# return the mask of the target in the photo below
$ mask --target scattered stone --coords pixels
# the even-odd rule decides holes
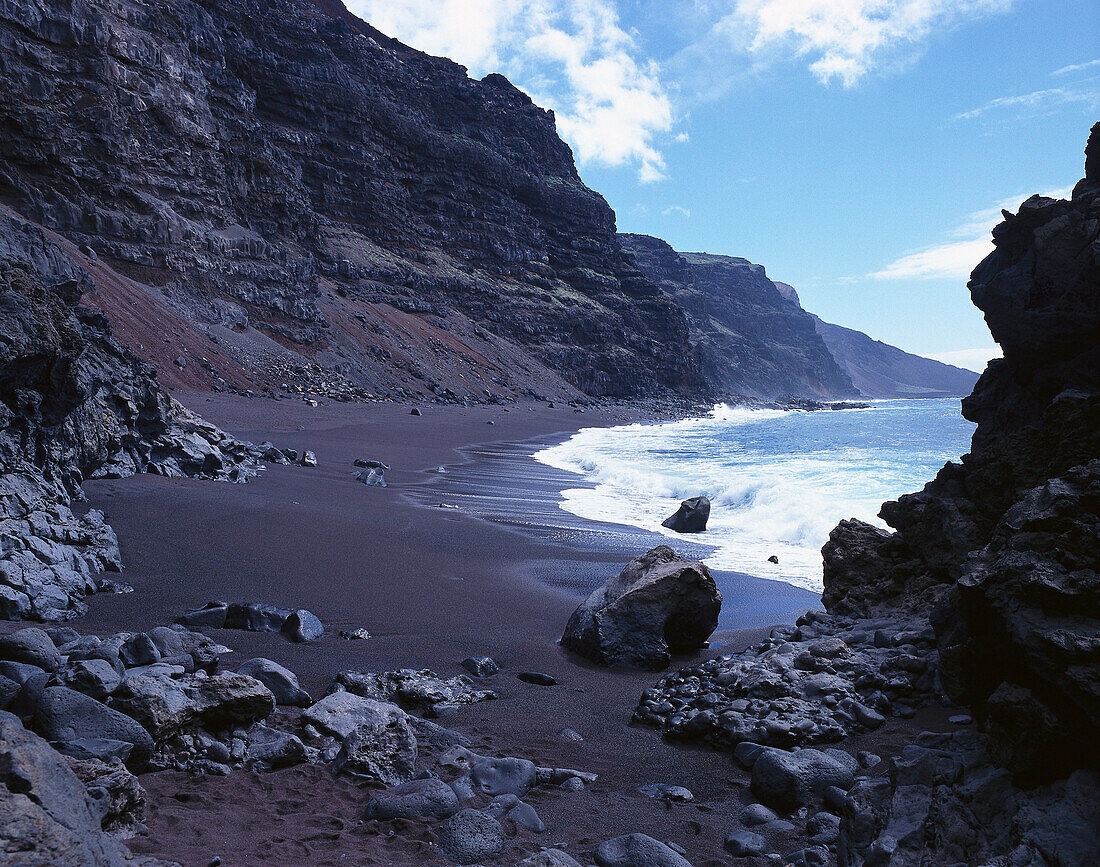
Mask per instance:
[[[705,531],[711,510],[710,500],[704,496],[698,496],[683,501],[675,514],[664,520],[662,526],[679,533],[697,533]]]
[[[685,803],[693,800],[693,794],[684,787],[662,783],[653,783],[638,787],[636,791],[649,798],[660,799],[668,801]]]
[[[440,707],[448,705],[465,705],[498,698],[493,690],[480,690],[475,688],[471,679],[464,675],[448,679],[441,678],[430,670],[419,670],[404,669],[382,673],[365,673],[347,670],[337,674],[332,690],[342,690],[379,701],[392,702],[409,712],[435,715]]]
[[[772,555],[767,558],[768,562],[777,565],[779,564],[779,559],[776,555]]]
[[[474,864],[484,859],[494,857],[502,853],[505,847],[505,842],[503,830],[499,822],[484,812],[467,808],[455,814],[445,821],[440,831],[440,846],[449,859],[459,864]]]
[[[117,839],[128,839],[145,828],[142,824],[146,802],[146,794],[135,776],[117,759],[107,762],[94,758],[77,759],[69,758],[69,767],[82,782],[100,814],[101,828]]]
[[[360,627],[350,631],[346,630],[340,630],[339,635],[342,639],[349,640],[365,640],[371,638],[370,633],[364,628]]]
[[[532,855],[515,865],[515,867],[583,867],[580,863],[566,853],[557,848],[550,848]]]
[[[470,765],[470,775],[472,788],[477,792],[492,797],[504,794],[511,794],[523,798],[537,782],[536,765],[528,760],[514,757],[498,758],[477,757]]]
[[[83,693],[98,701],[105,701],[122,682],[118,672],[104,659],[85,659],[69,663],[57,673],[57,680],[59,684]]]
[[[300,686],[297,678],[294,673],[266,658],[254,658],[243,663],[236,673],[254,678],[265,685],[274,697],[277,705],[307,707],[312,703],[312,699]]]
[[[764,837],[754,832],[742,829],[738,829],[729,833],[725,839],[724,846],[726,850],[736,857],[746,857],[763,855],[767,848],[767,842]]]
[[[313,641],[321,637],[324,631],[320,620],[312,613],[303,609],[297,609],[289,614],[283,623],[280,632],[291,640],[300,643]]]
[[[149,734],[135,719],[84,694],[61,686],[45,688],[38,697],[33,719],[33,729],[50,741],[64,744],[79,741],[111,740],[124,742],[133,746],[126,765],[136,773],[144,769],[153,753],[153,741]]]
[[[861,768],[868,769],[875,767],[882,761],[881,757],[877,754],[866,751],[859,751],[857,754],[857,759]]]
[[[533,685],[546,686],[552,686],[557,684],[557,679],[547,673],[528,671],[518,673],[517,678],[522,681]]]
[[[315,467],[319,464],[317,458],[314,452],[310,450],[305,450],[303,453],[299,462],[302,467]]]
[[[534,833],[545,833],[546,827],[533,807],[512,794],[504,794],[494,797],[485,811],[499,822],[510,821]]]
[[[396,785],[371,797],[366,809],[365,818],[382,820],[419,818],[444,819],[458,811],[460,804],[454,790],[447,784],[437,779],[416,779]]]
[[[955,725],[962,726],[968,726],[973,724],[973,718],[967,714],[960,714],[949,717],[949,722]]]
[[[766,824],[777,820],[779,817],[774,811],[760,803],[752,803],[743,808],[739,815],[739,820],[744,826],[749,827]]]
[[[584,740],[583,736],[571,728],[565,728],[558,734],[563,740],[575,742],[580,742]]]
[[[61,656],[50,637],[43,629],[35,627],[26,627],[8,635],[0,636],[0,659],[33,665],[47,672],[54,672],[61,664]]]
[[[606,841],[599,846],[594,854],[598,867],[691,867],[690,862],[663,843],[643,834],[636,833],[622,836]]]
[[[794,810],[821,796],[827,787],[834,786],[847,790],[855,783],[854,772],[859,767],[855,760],[839,750],[820,750],[808,748],[792,752],[769,748],[760,754],[753,766],[751,784],[753,793],[764,803],[782,810]]]
[[[669,665],[671,653],[685,653],[702,647],[716,627],[722,599],[708,568],[703,564],[679,557],[668,546],[659,546],[632,561],[621,573],[593,593],[571,616],[561,641],[563,647],[605,665],[622,664],[640,668],[660,669]]]
[[[410,410],[410,415],[415,416],[422,416],[422,411],[418,408],[415,407]]]
[[[829,812],[819,812],[809,819],[805,828],[805,833],[810,838],[810,842],[816,845],[827,846],[832,846],[838,839],[841,820],[839,816]]]
[[[292,734],[262,725],[256,725],[249,731],[243,759],[246,766],[255,771],[270,771],[299,764],[308,760],[308,750],[299,738]],[[231,758],[231,753],[227,753],[224,760],[228,762]]]
[[[482,678],[492,676],[500,671],[499,665],[489,657],[486,656],[482,657],[469,657],[461,662],[462,667],[475,677]]]

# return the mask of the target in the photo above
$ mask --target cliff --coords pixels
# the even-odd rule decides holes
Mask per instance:
[[[677,253],[666,242],[645,235],[621,234],[623,248],[631,254],[641,271],[658,285],[686,311],[701,370],[719,392],[762,398],[788,397],[838,398],[859,396],[849,377],[840,369],[816,331],[813,320],[796,303],[786,299],[766,275],[763,267],[738,258],[697,253]]]
[[[938,648],[940,682],[949,698],[970,704],[987,729],[992,755],[1028,786],[1098,762],[1096,732],[1100,730],[1100,584],[1097,574],[1100,524],[1100,126],[1095,125],[1086,148],[1086,174],[1068,201],[1033,196],[994,230],[995,251],[974,270],[968,286],[1005,358],[992,361],[963,405],[963,414],[977,425],[970,453],[959,463],[950,463],[920,492],[883,505],[881,516],[897,532],[887,533],[856,521],[842,522],[824,548],[825,606],[832,612],[864,615],[902,610],[931,612]]]
[[[166,385],[306,389],[345,397],[373,393],[482,400],[503,395],[626,397],[702,389],[683,313],[634,267],[618,245],[612,209],[579,180],[569,148],[556,135],[554,118],[498,74],[474,81],[454,62],[424,55],[376,32],[334,0],[266,0],[261,11],[244,0],[170,0],[166,3],[10,0],[0,6],[0,200],[31,221],[76,243],[105,273],[89,303],[105,311],[119,337],[158,366]]]
[[[970,393],[979,377],[976,373],[907,352],[872,338],[860,331],[825,322],[811,313],[816,329],[839,366],[847,373],[862,396],[875,399],[906,398],[962,397]]]

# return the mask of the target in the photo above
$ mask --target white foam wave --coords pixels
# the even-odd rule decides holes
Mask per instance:
[[[707,532],[695,540],[717,546],[706,562],[713,567],[779,579],[812,590],[821,590],[821,546],[840,519],[855,517],[882,525],[877,516],[881,503],[916,487],[946,460],[958,456],[969,430],[964,425],[947,446],[933,439],[922,448],[896,445],[889,435],[894,428],[911,438],[913,422],[903,401],[890,406],[879,404],[866,412],[881,411],[870,434],[865,432],[872,416],[743,408],[718,405],[708,417],[661,424],[584,429],[562,444],[540,451],[535,457],[547,465],[581,474],[594,487],[563,490],[561,508],[583,518],[636,526],[676,538],[677,534],[659,526],[684,498],[704,493],[714,504]],[[914,409],[927,425],[929,401]],[[867,448],[854,443],[862,437],[877,444]],[[780,563],[767,562],[774,555]]]

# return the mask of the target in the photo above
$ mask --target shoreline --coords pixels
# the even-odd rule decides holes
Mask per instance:
[[[562,540],[538,540],[518,530],[406,502],[403,491],[424,479],[423,468],[456,462],[456,447],[482,441],[488,429],[495,444],[560,433],[580,421],[579,414],[512,407],[434,409],[417,418],[402,406],[333,405],[320,407],[212,396],[193,407],[239,436],[318,452],[318,468],[274,466],[244,486],[146,476],[87,483],[88,507],[103,508],[118,533],[125,571],[120,576],[135,592],[89,597],[89,613],[72,624],[85,633],[146,630],[215,598],[309,608],[323,620],[326,635],[307,645],[290,644],[276,634],[208,630],[210,636],[234,649],[230,668],[254,656],[267,657],[292,670],[315,699],[323,696],[336,672],[431,668],[444,678],[462,674],[459,661],[469,655],[491,655],[505,670],[483,683],[498,692],[499,700],[458,708],[440,722],[469,736],[480,753],[525,756],[543,765],[576,767],[600,774],[599,781],[583,793],[546,792],[530,799],[551,831],[539,836],[521,831],[497,863],[513,863],[541,846],[564,842],[574,855],[613,835],[640,831],[684,847],[697,858],[721,851],[730,816],[740,809],[744,785],[728,778],[729,758],[711,750],[665,743],[654,729],[628,725],[638,697],[660,674],[599,668],[565,653],[556,643],[580,597],[530,573],[539,564],[558,564],[569,551]],[[303,766],[258,776],[244,772],[194,779],[174,770],[141,776],[149,797],[148,834],[127,841],[132,851],[200,865],[229,850],[242,863],[301,864],[303,844],[321,816],[341,828],[310,848],[308,863],[339,863],[341,852],[359,851],[362,863],[419,863],[440,858],[432,840],[409,844],[401,853],[363,840],[359,817],[369,791],[334,777],[325,767]],[[672,668],[751,645],[769,632],[762,626],[716,633],[710,651],[673,661]],[[573,550],[569,569],[596,570],[594,585],[620,570],[629,557]],[[369,488],[351,478],[353,457],[374,457],[391,464],[388,489]],[[653,781],[686,786],[702,805],[664,805],[634,791]],[[519,681],[515,674],[527,670],[546,671],[558,679],[557,687],[537,687]],[[343,641],[337,632],[361,626],[372,632],[368,641]],[[618,421],[590,411],[584,425]],[[565,727],[581,733],[580,743],[562,739]],[[745,601],[729,598],[728,609]]]

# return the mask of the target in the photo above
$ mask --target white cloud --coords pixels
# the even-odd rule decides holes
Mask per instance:
[[[971,120],[991,113],[1007,111],[1016,115],[1026,116],[1044,112],[1063,105],[1079,103],[1095,106],[1100,102],[1100,89],[1094,86],[1080,88],[1051,88],[1013,96],[995,98],[976,108],[956,115],[954,120]]]
[[[1002,352],[999,346],[991,345],[987,347],[952,351],[930,354],[925,356],[941,362],[977,372],[982,373],[991,359],[1002,357]]]
[[[690,210],[678,205],[673,205],[662,210],[662,215],[666,216],[670,216],[674,215],[689,218],[691,214]]]
[[[1015,213],[1027,196],[1008,197],[994,206],[969,214],[962,223],[947,234],[959,240],[947,241],[904,255],[867,276],[874,279],[946,279],[967,281],[973,268],[994,250],[990,235],[991,231],[1003,218],[1002,209]],[[1050,198],[1065,198],[1071,193],[1068,188],[1049,190],[1041,194]]]
[[[747,37],[748,52],[756,55],[775,54],[808,59],[811,72],[824,84],[836,79],[849,88],[899,49],[915,45],[936,31],[943,30],[961,21],[1008,9],[1014,0],[735,0],[733,11],[720,22],[719,29],[740,39]]]
[[[1057,76],[1075,73],[1091,69],[1100,66],[1100,58],[1076,64],[1068,65],[1056,70],[1051,73],[1052,76]]]
[[[643,183],[663,179],[665,163],[657,142],[673,129],[673,109],[656,65],[645,58],[631,35],[622,28],[612,0],[350,0],[348,8],[383,32],[424,51],[454,59],[478,76],[500,71],[544,106],[555,110],[560,133],[573,147],[580,163],[612,166],[633,165]]]

